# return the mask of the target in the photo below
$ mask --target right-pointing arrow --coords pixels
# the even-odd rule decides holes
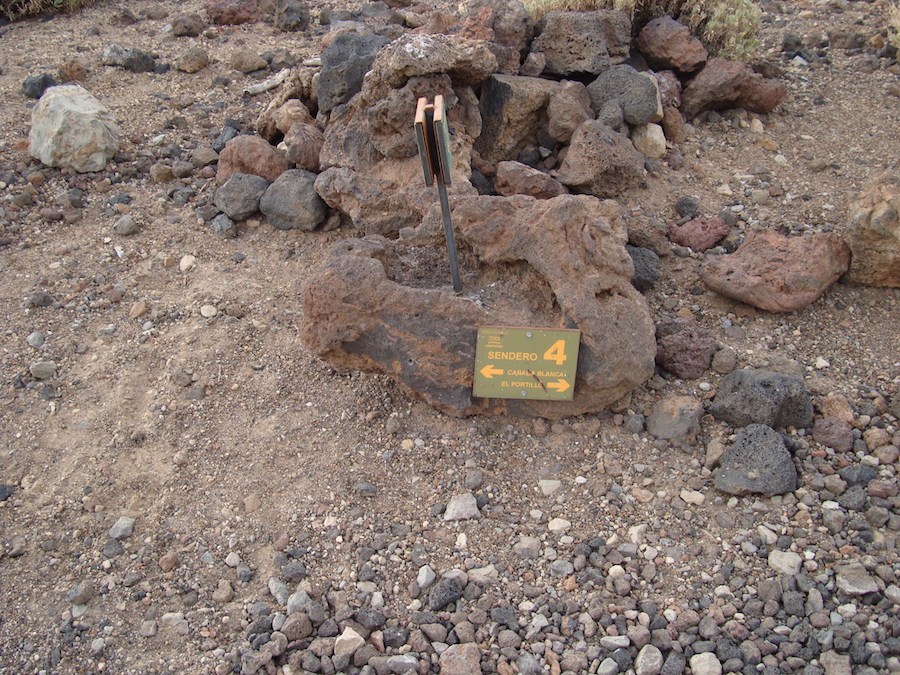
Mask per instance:
[[[570,386],[566,380],[562,379],[558,379],[554,382],[551,382],[546,385],[548,389],[554,390],[558,393],[565,392]]]

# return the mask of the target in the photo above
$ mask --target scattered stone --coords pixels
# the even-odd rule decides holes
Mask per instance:
[[[316,173],[320,168],[320,156],[324,141],[324,135],[314,124],[294,123],[286,134],[284,141],[286,148],[287,159],[301,169]]]
[[[703,69],[687,84],[682,94],[682,112],[687,119],[691,119],[705,110],[741,107],[751,112],[766,114],[772,111],[784,98],[786,91],[784,84],[778,80],[768,79],[757,73],[747,64],[720,58],[713,58],[708,61]]]
[[[900,171],[883,173],[869,184],[852,205],[850,211],[851,228],[848,241],[852,254],[849,279],[859,284],[900,288]]]
[[[834,233],[820,233],[802,237],[786,237],[772,230],[756,230],[751,232],[735,253],[729,255],[709,257],[700,268],[701,279],[714,291],[762,309],[774,312],[788,312],[804,308],[816,300],[848,270],[850,259],[850,248]]]
[[[532,42],[531,51],[543,54],[545,61],[544,72],[551,75],[598,74],[606,70],[611,66],[625,61],[629,55],[631,39],[631,23],[626,12],[610,10],[596,10],[581,12],[549,12],[541,19],[539,36]]]
[[[127,516],[121,516],[118,519],[110,529],[108,535],[115,540],[120,540],[128,538],[132,535],[135,523],[135,519]]]
[[[74,605],[84,605],[92,599],[95,594],[95,588],[93,584],[90,580],[85,580],[74,586],[67,594],[67,600]]]
[[[32,112],[29,140],[29,154],[49,166],[71,169],[80,173],[101,171],[119,149],[119,129],[110,111],[86,90],[77,85],[62,85],[50,89],[42,97]]]
[[[651,78],[626,65],[618,65],[604,71],[591,83],[587,86],[592,108],[599,118],[607,119],[611,107],[621,111],[621,118],[630,125],[638,126],[661,120],[662,110],[659,91]]]
[[[723,671],[721,664],[714,654],[709,652],[692,655],[690,661],[691,670],[693,675],[721,675]]]
[[[190,14],[180,14],[175,16],[171,21],[172,33],[175,37],[197,37],[206,29],[207,25],[204,19],[198,14],[192,13]]]
[[[548,529],[551,533],[555,534],[559,534],[567,530],[571,527],[571,522],[565,519],[561,518],[554,518],[549,521],[548,525]]]
[[[233,70],[246,74],[267,69],[269,63],[257,53],[248,49],[240,49],[232,53],[229,65]]]
[[[861,563],[857,562],[848,564],[837,567],[836,574],[836,581],[838,589],[849,596],[860,596],[879,591],[879,586],[875,579],[869,574]]]
[[[238,231],[237,224],[223,212],[214,217],[211,223],[212,230],[216,235],[226,239],[232,239],[238,237]]]
[[[723,220],[717,217],[709,218],[695,218],[681,225],[673,223],[669,227],[668,235],[671,241],[680,245],[688,247],[697,252],[703,252],[716,245],[721,239],[729,234],[730,228]]]
[[[275,27],[282,32],[297,32],[306,30],[309,24],[310,18],[309,11],[305,3],[298,0],[280,0],[276,5],[274,20]]]
[[[509,196],[513,194],[524,194],[540,199],[548,199],[568,192],[565,187],[545,173],[521,163],[512,161],[502,161],[497,166],[495,181],[495,188],[498,194],[505,196]]]
[[[716,341],[711,333],[692,320],[678,319],[674,321],[665,322],[657,326],[657,346],[656,363],[682,379],[698,379],[709,369],[712,357],[718,347]]]
[[[526,536],[522,536],[514,546],[515,553],[521,557],[527,559],[535,559],[539,557],[541,549],[541,543],[539,539],[535,537]]]
[[[634,274],[632,278],[632,284],[639,291],[644,292],[653,288],[658,280],[660,275],[659,266],[659,256],[651,249],[636,246],[626,245],[626,249],[631,257],[634,265]]]
[[[255,136],[237,136],[227,142],[219,157],[218,171],[216,176],[218,185],[222,185],[235,173],[242,173],[260,176],[270,182],[275,181],[281,174],[290,169],[290,164],[284,154],[279,151],[263,139]]]
[[[179,59],[176,64],[176,68],[180,71],[191,74],[198,72],[207,66],[210,61],[208,53],[203,49],[199,47],[192,47],[185,52]]]
[[[661,126],[651,123],[635,126],[632,130],[631,139],[637,150],[647,157],[653,159],[659,159],[665,156],[667,151],[665,135]]]
[[[153,620],[144,620],[141,624],[139,630],[139,634],[141,637],[148,638],[154,637],[158,631],[158,626],[157,621]]]
[[[683,73],[689,73],[697,70],[707,61],[708,53],[700,40],[693,36],[691,29],[668,16],[650,20],[642,29],[638,35],[636,46],[646,58],[651,67],[658,70],[673,69]]]
[[[716,488],[726,493],[741,496],[753,493],[759,493],[771,496],[791,492],[797,488],[797,473],[790,454],[785,445],[781,435],[769,427],[761,424],[751,424],[739,431],[733,444],[727,448],[720,461],[720,466],[715,479]]]
[[[691,443],[700,429],[700,420],[703,410],[702,404],[696,397],[671,395],[662,399],[654,408],[647,420],[647,432],[658,439],[669,440],[685,443]]]
[[[270,181],[256,175],[241,173],[233,173],[216,191],[214,197],[214,204],[231,219],[235,221],[241,221],[247,219],[259,210],[260,200],[270,185]]]
[[[0,484],[0,502],[4,502],[8,500],[15,490],[14,486],[4,484]]]
[[[832,417],[825,417],[816,420],[813,429],[813,439],[817,442],[824,446],[829,447],[839,452],[846,452],[852,450],[854,442],[854,437],[851,427],[845,422],[839,419]]]
[[[57,365],[54,361],[48,360],[39,360],[32,363],[29,367],[29,371],[34,378],[38,380],[45,380],[53,378],[56,374],[57,370]]]
[[[139,232],[139,228],[133,217],[129,215],[126,215],[119,218],[113,225],[113,232],[118,235],[123,236],[128,236],[136,234]]]
[[[163,572],[170,572],[180,563],[180,559],[176,551],[169,551],[159,558],[158,565]]]
[[[203,7],[210,22],[217,25],[234,25],[255,22],[258,18],[259,9],[257,0],[204,0]]]
[[[469,675],[473,673],[481,672],[481,652],[477,644],[473,643],[465,643],[452,645],[440,655],[440,671],[442,675]]]
[[[459,581],[455,578],[444,578],[437,582],[429,594],[429,606],[432,611],[440,611],[448,605],[454,603],[462,597],[463,593],[463,588]]]
[[[347,626],[341,635],[336,638],[334,646],[334,653],[336,657],[345,656],[350,656],[365,644],[365,639],[352,628]]]
[[[849,654],[839,654],[834,651],[829,651],[822,654],[819,658],[820,663],[824,671],[825,675],[851,675],[853,671],[851,664],[851,658]]]
[[[21,90],[26,97],[34,99],[40,99],[47,89],[60,85],[53,76],[47,73],[44,73],[27,77],[22,83]]]
[[[662,669],[664,661],[662,653],[659,648],[651,644],[647,644],[641,648],[636,658],[634,663],[636,675],[659,675]]]
[[[326,216],[326,205],[316,192],[315,188],[316,174],[300,169],[293,169],[284,172],[269,186],[259,202],[259,208],[271,225],[281,230],[296,229],[312,231],[324,221]]]
[[[800,378],[762,370],[741,369],[733,372],[725,377],[720,384],[709,411],[717,418],[723,420],[736,427],[742,427],[753,423],[762,424],[775,428],[809,428],[814,420],[811,398]]]
[[[101,61],[103,65],[120,67],[124,69],[137,74],[144,73],[151,73],[155,71],[157,67],[156,59],[150,54],[142,50],[131,48],[126,48],[118,44],[112,44],[104,49],[102,54]]]
[[[639,185],[643,179],[644,159],[627,137],[614,131],[601,121],[587,121],[575,131],[568,151],[559,171],[558,179],[563,185],[601,198],[617,196],[626,190]]]
[[[466,520],[480,517],[480,513],[475,496],[471,493],[464,493],[462,494],[454,495],[449,502],[444,513],[444,521]]]
[[[217,588],[212,595],[212,600],[219,604],[225,604],[231,601],[234,597],[234,591],[230,582],[226,579],[220,579],[218,582]]]

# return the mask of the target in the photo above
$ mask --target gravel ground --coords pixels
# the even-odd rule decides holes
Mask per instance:
[[[282,232],[250,220],[234,241],[215,237],[193,208],[210,199],[215,184],[192,167],[178,184],[151,181],[152,163],[189,161],[192,150],[217,138],[226,122],[251,127],[271,95],[243,96],[242,89],[256,80],[227,66],[235,52],[288,50],[300,60],[320,55],[321,26],[287,36],[267,24],[212,29],[199,38],[172,38],[164,29],[171,15],[201,6],[192,2],[101,2],[78,14],[0,26],[0,198],[0,440],[0,673],[414,672],[583,673],[859,673],[900,671],[898,447],[900,443],[900,293],[840,283],[805,311],[775,316],[719,297],[703,288],[696,270],[704,257],[679,248],[661,260],[661,281],[647,295],[657,321],[688,315],[713,334],[728,362],[689,382],[660,371],[620,410],[562,421],[448,418],[409,398],[383,377],[334,371],[307,352],[297,338],[302,315],[296,292],[330,244],[355,233],[346,227],[329,232]],[[864,184],[900,158],[899,65],[867,41],[883,29],[883,2],[767,2],[763,57],[788,83],[788,100],[759,122],[739,112],[703,116],[681,148],[686,164],[648,177],[649,186],[622,199],[635,216],[673,221],[678,198],[695,195],[705,213],[731,212],[736,236],[760,224],[787,232],[845,230],[848,207]],[[847,414],[851,449],[838,453],[801,429],[786,432],[800,486],[784,496],[730,496],[713,487],[717,460],[738,431],[707,413],[724,375],[741,366],[765,368],[802,377],[821,419],[824,408]],[[74,58],[87,67],[86,85],[120,120],[127,143],[109,172],[75,177],[41,167],[26,155],[30,105],[19,89],[26,76],[56,70]],[[198,73],[136,74],[100,65],[101,50],[113,42],[147,49],[169,64],[195,43],[208,51],[213,64]],[[646,418],[670,395],[690,396],[705,407],[695,437],[664,441],[647,433]],[[801,59],[781,50],[785,32],[802,38]],[[122,215],[132,215],[139,231],[126,237],[112,229]]]

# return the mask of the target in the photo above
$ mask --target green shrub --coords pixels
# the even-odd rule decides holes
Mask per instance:
[[[550,11],[579,11],[610,8],[625,11],[630,15],[636,30],[653,18],[667,14],[691,27],[694,32],[707,46],[714,53],[724,57],[747,60],[753,56],[759,45],[756,35],[760,26],[761,11],[753,0],[523,0],[526,7],[536,19]]]
[[[11,20],[29,16],[51,13],[66,12],[72,11],[90,3],[94,0],[0,0],[0,15],[4,16]]]

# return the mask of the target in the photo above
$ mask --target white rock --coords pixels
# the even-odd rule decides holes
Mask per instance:
[[[487,566],[473,569],[468,571],[469,580],[480,586],[485,586],[495,584],[499,579],[499,574],[494,564],[487,565]]]
[[[188,272],[196,266],[196,257],[188,254],[182,257],[179,263],[179,270],[183,273]]]
[[[561,481],[549,479],[542,479],[538,481],[539,488],[544,496],[552,496],[561,486]]]
[[[895,605],[900,605],[900,587],[892,584],[885,589],[885,597],[889,600]]]
[[[452,497],[447,505],[444,515],[444,521],[453,521],[477,518],[480,516],[475,496],[471,493],[463,493]]]
[[[706,497],[701,492],[694,490],[682,489],[680,493],[681,498],[685,503],[693,505],[700,505],[704,503]]]
[[[652,644],[647,644],[639,652],[635,660],[635,669],[636,675],[657,675],[661,672],[663,664],[663,656],[660,650]]]
[[[764,544],[768,546],[772,546],[776,544],[778,538],[777,534],[768,528],[761,525],[757,527],[757,532],[761,540]]]
[[[599,639],[600,646],[608,650],[613,651],[620,648],[627,649],[630,645],[630,639],[626,636],[605,636]]]
[[[48,88],[33,110],[29,138],[29,154],[49,166],[71,169],[78,172],[97,172],[103,170],[107,162],[119,149],[119,129],[115,119],[108,109],[85,89],[77,85],[65,85]]]
[[[619,667],[616,661],[611,658],[607,657],[601,663],[598,670],[598,675],[616,675],[619,671]]]
[[[515,553],[520,556],[527,559],[536,559],[540,554],[541,542],[538,538],[527,536],[522,536],[514,546]]]
[[[336,638],[334,649],[334,654],[339,657],[344,656],[351,656],[360,648],[365,644],[365,640],[358,633],[348,626],[341,635]]]
[[[416,582],[419,588],[423,590],[429,587],[435,580],[436,574],[432,568],[427,565],[422,565],[419,570],[416,578]]]
[[[722,667],[715,654],[707,652],[692,656],[690,660],[690,665],[693,675],[722,675]]]
[[[772,550],[768,557],[768,563],[771,568],[778,572],[789,576],[798,574],[802,563],[802,557],[793,552],[787,551]]]
[[[631,139],[636,149],[649,158],[654,159],[661,159],[666,153],[666,140],[662,127],[653,123],[649,123],[644,125],[640,125],[632,129]]]
[[[874,578],[867,572],[862,564],[857,562],[842,566],[837,569],[837,585],[839,589],[848,595],[853,596],[858,596],[879,591],[878,585]]]
[[[233,568],[237,567],[241,563],[241,559],[238,553],[232,550],[226,557],[224,561],[227,566]]]
[[[561,518],[552,518],[548,524],[548,528],[551,532],[556,533],[560,533],[570,528],[571,526],[571,522],[565,519]]]
[[[218,313],[218,309],[213,305],[208,304],[201,306],[200,311],[201,315],[205,318],[211,318],[215,317]]]
[[[112,539],[121,540],[131,536],[135,523],[135,519],[127,516],[121,516],[109,530],[109,535]]]
[[[823,653],[818,659],[825,672],[825,675],[851,675],[852,672],[849,655],[840,655],[833,651]]]

